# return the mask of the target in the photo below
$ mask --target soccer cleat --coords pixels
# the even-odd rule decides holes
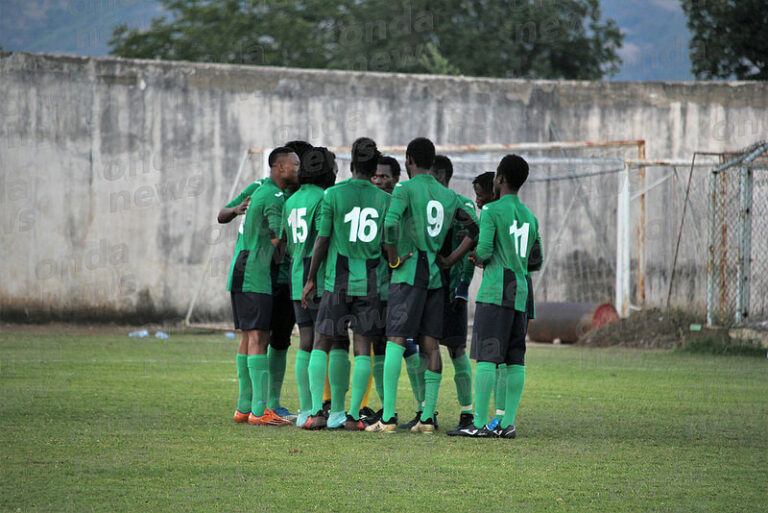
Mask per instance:
[[[381,418],[383,414],[383,409],[380,409],[372,415],[364,417],[363,419],[362,414],[360,417],[366,426],[372,425],[379,421]]]
[[[417,411],[415,417],[406,423],[400,424],[397,427],[400,429],[411,429],[418,423],[421,416],[423,412],[421,411]]]
[[[344,426],[347,418],[346,412],[342,411],[338,412],[331,411],[329,415],[327,422],[327,427],[330,429],[336,429]]]
[[[286,420],[279,416],[274,413],[274,411],[267,408],[262,415],[257,417],[251,413],[248,420],[248,423],[254,425],[259,425],[282,426],[292,424],[292,422]]]
[[[458,436],[468,437],[483,438],[489,438],[493,437],[493,433],[489,430],[487,425],[480,428],[477,428],[472,424],[468,426],[458,430]]]
[[[377,414],[370,408],[366,406],[359,411],[359,415],[360,419],[365,423],[366,419],[371,418]]]
[[[325,417],[327,420],[328,416],[329,418],[331,401],[329,400],[324,400],[322,404],[322,413]]]
[[[433,433],[436,429],[433,417],[424,421],[419,420],[411,429],[411,432],[418,433]]]
[[[366,427],[364,431],[370,432],[374,432],[393,433],[397,431],[398,427],[397,420],[397,416],[395,416],[388,421],[384,421],[382,418],[375,423]]]
[[[344,426],[345,430],[356,431],[361,431],[365,430],[366,426],[362,419],[356,420],[350,415],[346,415],[346,421]]]
[[[273,409],[274,413],[284,419],[292,422],[297,419],[297,415],[292,413],[285,407],[280,406]]]
[[[324,415],[319,411],[318,414],[310,415],[305,423],[301,427],[308,430],[317,430],[325,428],[327,425],[327,421]]]
[[[302,427],[306,422],[310,414],[310,410],[303,410],[305,411],[300,410],[297,417],[296,422],[296,426],[298,427]]]
[[[500,438],[512,439],[516,438],[516,429],[514,425],[511,425],[506,428],[499,428],[500,430],[497,436]]]
[[[234,414],[234,422],[239,423],[241,423],[248,422],[250,415],[250,413],[245,413],[241,412],[237,409]]]
[[[473,423],[474,419],[474,415],[470,413],[461,413],[458,425],[452,430],[447,431],[446,434],[449,436],[457,436],[459,435],[458,431],[463,428],[468,426]]]

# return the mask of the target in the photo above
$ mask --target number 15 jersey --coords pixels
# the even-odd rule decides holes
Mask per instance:
[[[384,217],[388,207],[390,196],[367,180],[351,179],[327,189],[319,210],[318,235],[331,238],[326,262],[325,291],[342,291],[351,296],[374,296],[378,294],[378,282],[377,269],[381,255],[381,235]]]

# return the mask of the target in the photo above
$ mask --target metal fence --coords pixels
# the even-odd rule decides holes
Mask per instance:
[[[741,325],[768,319],[768,157],[768,142],[760,142],[740,152],[722,155],[724,163],[714,168],[710,174],[709,229],[709,249],[707,295],[707,321],[709,325]]]

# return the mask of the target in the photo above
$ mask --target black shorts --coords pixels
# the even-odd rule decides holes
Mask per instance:
[[[249,292],[231,292],[231,302],[235,329],[246,330],[260,330],[269,331],[272,324],[273,307],[274,303],[273,296],[268,294]]]
[[[295,316],[289,288],[287,284],[279,284],[274,287],[273,305],[270,332],[270,345],[275,349],[283,350],[289,348],[291,341],[291,337],[295,323]]]
[[[458,305],[457,310],[454,310],[454,304],[446,299],[444,308],[443,325],[443,336],[440,340],[440,344],[453,349],[458,349],[466,346],[467,341],[468,323],[468,309],[466,301],[458,301]]]
[[[320,303],[315,326],[316,331],[324,335],[334,337],[348,337],[348,328],[359,335],[368,336],[375,336],[383,334],[384,321],[381,317],[380,308],[380,300],[377,293],[370,296],[351,296],[342,291],[337,290],[332,292],[326,291],[323,295]]]
[[[471,358],[479,362],[505,363],[509,365],[524,365],[524,359],[526,348],[525,340],[527,331],[528,317],[526,313],[488,303],[477,303],[475,312],[473,333],[470,354]]]
[[[401,283],[392,283],[389,289],[386,329],[387,337],[400,337],[416,339],[420,334],[438,339],[442,338],[443,330],[443,314],[445,298],[445,292],[443,288],[430,290]]]
[[[320,297],[314,296],[313,298],[308,300],[308,308],[303,308],[300,300],[293,300],[293,306],[296,324],[300,327],[314,326],[316,322],[320,303]]]

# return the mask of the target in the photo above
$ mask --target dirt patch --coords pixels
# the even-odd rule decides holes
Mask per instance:
[[[639,312],[633,312],[629,318],[620,320],[588,332],[579,339],[576,345],[594,347],[610,347],[614,346],[650,349],[671,349],[680,347],[683,343],[685,337],[690,334],[690,325],[695,324],[701,324],[702,320],[694,315],[679,311],[672,311],[668,312],[658,309],[649,309]]]

